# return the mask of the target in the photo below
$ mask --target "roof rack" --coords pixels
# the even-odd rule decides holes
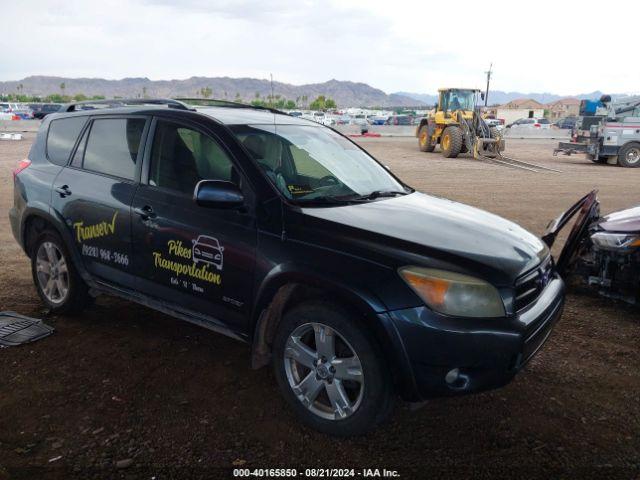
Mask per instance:
[[[244,108],[268,111],[274,113],[286,115],[288,114],[278,109],[270,107],[242,103],[233,101],[218,99],[188,98],[180,97],[175,100],[197,106],[212,106],[234,108]]]
[[[94,100],[90,100],[65,104],[61,111],[68,112],[72,112],[82,110],[88,110],[96,108],[116,108],[125,106],[164,105],[168,107],[183,110],[193,110],[181,101],[170,99],[164,99],[160,98],[148,99],[134,98],[136,99],[116,99]]]

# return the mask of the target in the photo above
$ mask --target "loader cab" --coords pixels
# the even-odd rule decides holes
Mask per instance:
[[[460,110],[467,112],[473,112],[476,104],[476,97],[478,93],[478,90],[472,89],[443,89],[439,91],[439,99],[437,111],[440,111],[450,113]]]

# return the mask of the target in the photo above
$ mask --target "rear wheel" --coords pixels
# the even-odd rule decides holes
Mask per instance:
[[[458,126],[449,126],[443,132],[441,140],[441,147],[443,156],[447,158],[454,158],[458,156],[462,149],[463,139],[462,132]]]
[[[79,313],[91,300],[86,283],[82,279],[75,268],[64,244],[57,232],[46,230],[36,240],[31,252],[32,274],[39,296],[51,311],[55,313]]]
[[[428,129],[428,125],[426,124],[420,127],[418,136],[419,140],[419,147],[421,151],[426,152],[433,152],[435,148],[435,145],[432,145],[431,140]]]
[[[640,144],[635,143],[631,143],[623,146],[619,151],[618,160],[619,164],[624,167],[632,167],[630,168],[640,167]]]
[[[285,398],[302,421],[313,428],[328,434],[342,436],[359,435],[371,430],[388,416],[392,403],[392,391],[390,375],[385,361],[375,341],[366,330],[345,311],[337,307],[319,303],[306,303],[295,307],[285,314],[279,326],[274,343],[274,369],[278,383]]]

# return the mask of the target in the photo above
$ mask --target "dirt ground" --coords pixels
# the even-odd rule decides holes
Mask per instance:
[[[0,141],[0,308],[43,318],[57,329],[55,335],[28,346],[0,350],[0,478],[228,478],[234,465],[251,468],[280,467],[338,467],[394,469],[404,478],[504,477],[577,478],[640,478],[640,311],[583,293],[570,293],[564,316],[544,349],[510,385],[499,390],[472,396],[430,401],[418,408],[399,402],[391,420],[368,437],[340,440],[310,431],[297,422],[279,394],[270,369],[250,370],[248,346],[122,300],[100,297],[94,308],[79,317],[47,316],[33,286],[28,261],[12,237],[6,214],[12,203],[11,169],[27,153],[33,134],[21,142]],[[537,174],[484,164],[468,158],[450,159],[419,152],[415,138],[364,139],[362,144],[413,187],[493,211],[541,235],[547,222],[593,188],[599,189],[603,213],[640,203],[640,170],[593,164],[581,157],[552,157],[553,140],[512,140],[507,147],[511,156],[559,168],[563,173]]]

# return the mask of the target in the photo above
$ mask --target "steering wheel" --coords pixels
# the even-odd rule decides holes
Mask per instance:
[[[340,183],[338,179],[335,176],[331,175],[327,175],[319,179],[319,183],[323,185],[332,186],[338,185]]]

